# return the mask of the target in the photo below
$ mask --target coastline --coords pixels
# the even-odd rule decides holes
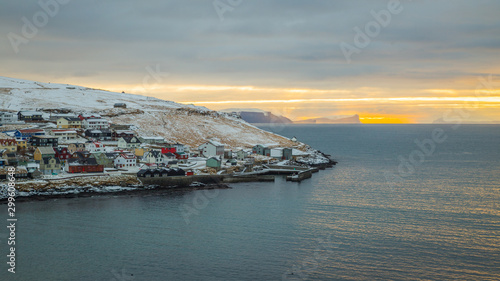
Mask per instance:
[[[113,196],[147,194],[152,194],[166,192],[177,192],[210,189],[228,189],[232,188],[227,184],[242,182],[251,182],[274,181],[276,175],[284,175],[294,173],[290,170],[270,169],[254,174],[247,174],[203,175],[155,178],[139,178],[134,175],[96,175],[82,176],[59,179],[52,179],[21,181],[17,182],[17,190],[16,201],[20,202],[33,201],[43,201],[53,199],[91,197],[109,195]],[[310,170],[312,173],[332,167],[337,164],[337,161],[330,159],[328,155],[320,152],[330,162],[311,164],[303,170]],[[8,204],[7,196],[4,196],[6,191],[6,185],[2,183],[0,192],[0,204]]]

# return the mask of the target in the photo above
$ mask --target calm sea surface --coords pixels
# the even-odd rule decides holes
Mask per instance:
[[[314,174],[313,178],[299,183],[288,183],[280,178],[273,183],[256,183],[234,184],[232,189],[215,191],[171,192],[146,193],[133,196],[102,196],[91,198],[65,199],[17,203],[17,262],[15,275],[7,272],[6,227],[0,228],[1,280],[306,280],[500,280],[500,126],[462,126],[458,128],[442,125],[277,125],[264,128],[289,137],[295,136],[302,141],[331,155],[340,162],[336,167]],[[428,141],[435,130],[440,130],[444,142]],[[427,143],[422,150],[414,141]]]

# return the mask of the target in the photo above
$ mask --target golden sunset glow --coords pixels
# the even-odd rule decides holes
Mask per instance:
[[[413,89],[394,90],[385,88],[368,87],[331,89],[259,87],[250,85],[237,86],[227,85],[188,85],[184,84],[118,85],[98,85],[98,87],[120,92],[121,91],[175,101],[185,104],[192,104],[207,107],[214,110],[221,110],[229,108],[257,108],[285,116],[293,120],[302,120],[314,118],[355,115],[359,113],[361,122],[369,124],[406,123],[430,123],[439,118],[448,110],[456,110],[465,109],[474,113],[472,121],[500,121],[500,89],[491,87],[491,82],[481,84],[476,81],[467,89],[434,88],[417,90]]]

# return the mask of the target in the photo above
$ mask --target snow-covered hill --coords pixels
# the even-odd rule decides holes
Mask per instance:
[[[131,124],[136,126],[139,134],[146,136],[161,136],[172,142],[180,142],[195,147],[210,138],[217,138],[231,148],[248,147],[261,143],[272,143],[284,146],[293,146],[297,144],[281,136],[259,129],[239,119],[201,107],[190,105],[184,105],[151,97],[113,92],[72,85],[44,83],[10,78],[0,77],[0,110],[17,111],[23,109],[53,109],[66,108],[76,113],[84,112],[91,113],[99,113],[112,122],[118,124]],[[127,109],[113,108],[115,103],[127,103]]]

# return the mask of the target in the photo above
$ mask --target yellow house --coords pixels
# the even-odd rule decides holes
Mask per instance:
[[[37,147],[37,148],[34,153],[34,160],[39,161],[40,161],[45,157],[55,157],[55,152],[53,148],[51,147]]]
[[[5,149],[6,149],[8,153],[15,152],[17,152],[17,141],[14,139],[0,139],[0,150]]]
[[[143,157],[145,153],[151,150],[150,148],[139,147],[134,149],[134,153],[136,157]]]
[[[17,139],[16,138],[17,144],[17,149],[19,150],[23,150],[27,149],[27,140]]]
[[[62,117],[58,119],[57,120],[57,128],[81,128],[82,126],[82,122],[79,118],[75,117]]]

